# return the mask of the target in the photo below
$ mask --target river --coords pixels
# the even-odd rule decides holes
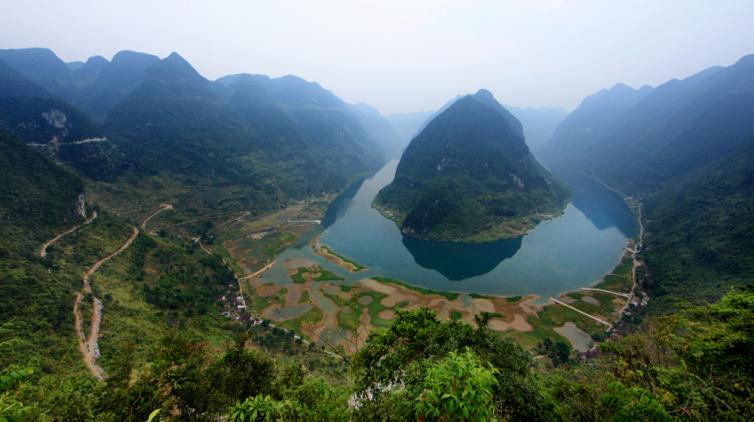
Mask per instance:
[[[403,236],[397,226],[370,206],[377,192],[394,178],[397,160],[388,163],[371,178],[358,182],[345,191],[331,206],[324,219],[320,242],[337,252],[367,266],[367,270],[352,274],[322,259],[304,242],[283,252],[274,267],[263,276],[264,280],[286,284],[290,282],[282,263],[291,258],[303,258],[312,260],[352,282],[374,275],[382,275],[434,290],[501,295],[515,295],[536,294],[544,298],[596,283],[618,263],[628,239],[635,233],[634,218],[622,199],[616,194],[590,178],[562,170],[556,172],[569,186],[574,195],[561,216],[541,223],[525,236],[480,244],[426,241]]]

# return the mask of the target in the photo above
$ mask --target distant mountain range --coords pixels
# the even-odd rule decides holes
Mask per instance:
[[[435,240],[468,241],[485,241],[520,235],[544,218],[561,212],[568,196],[566,191],[536,160],[525,143],[521,123],[494,99],[489,91],[481,90],[475,94],[466,96],[455,101],[433,118],[411,142],[401,158],[394,181],[378,194],[375,204],[383,213],[396,221],[405,235]]]
[[[558,127],[542,153],[547,162],[563,165],[597,177],[613,187],[642,200],[647,234],[644,254],[647,266],[644,284],[653,298],[649,307],[655,312],[669,312],[684,304],[714,301],[732,287],[749,285],[754,276],[754,225],[754,191],[754,55],[749,55],[726,67],[713,67],[681,80],[674,79],[654,88],[646,86],[636,90],[621,83],[587,97]]]
[[[750,55],[727,67],[713,67],[681,80],[674,79],[655,88],[646,86],[637,90],[621,84],[588,97],[560,124],[548,145],[543,150],[543,155],[550,160],[560,160],[596,176],[626,192],[645,192],[713,167],[722,160],[743,148],[754,135],[754,55]]]
[[[174,53],[163,59],[147,54],[125,51],[116,54],[111,61],[96,56],[83,63],[66,64],[48,49],[0,50],[0,126],[29,143],[46,144],[45,153],[77,169],[88,178],[110,182],[129,180],[130,187],[123,191],[142,190],[143,194],[163,196],[189,192],[195,197],[190,202],[209,202],[254,209],[268,209],[291,199],[340,190],[357,177],[379,168],[386,158],[397,154],[398,137],[379,113],[365,105],[350,105],[317,84],[292,76],[273,79],[260,75],[230,75],[214,81],[207,80],[179,55]],[[166,180],[179,187],[177,191],[160,193],[148,186],[166,186]],[[215,189],[219,186],[238,186],[231,198],[223,196],[232,189]],[[99,142],[81,142],[94,137]]]

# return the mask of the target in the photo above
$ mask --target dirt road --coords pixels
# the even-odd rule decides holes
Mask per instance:
[[[92,276],[103,264],[126,250],[138,236],[140,232],[136,227],[132,227],[132,232],[130,237],[114,252],[96,261],[84,274],[82,278],[83,287],[81,292],[76,293],[74,305],[74,324],[79,342],[79,347],[86,365],[95,378],[102,381],[104,378],[104,370],[95,363],[100,354],[98,342],[103,309],[103,303],[94,295],[91,285],[90,280]],[[92,304],[91,319],[88,336],[84,334],[83,325],[80,307],[84,294],[90,294],[92,299]],[[161,204],[159,209],[145,218],[140,225],[143,231],[148,221],[161,212],[173,208],[171,204]]]
[[[47,249],[52,245],[64,237],[74,232],[80,228],[91,223],[95,219],[97,218],[97,212],[93,210],[92,216],[80,224],[70,228],[44,243],[39,250],[39,256],[44,258],[47,254]]]

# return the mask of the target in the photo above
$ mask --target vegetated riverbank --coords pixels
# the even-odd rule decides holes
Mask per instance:
[[[584,290],[578,284],[554,298],[568,306],[547,303],[552,293],[540,297],[522,292],[514,292],[525,299],[519,301],[493,294],[454,293],[451,289],[417,287],[411,282],[414,278],[392,275],[384,278],[379,267],[370,265],[371,270],[331,245],[321,245],[319,239],[322,230],[318,225],[295,222],[321,220],[327,203],[315,207],[302,203],[277,212],[219,229],[214,235],[213,249],[242,274],[247,274],[241,282],[246,302],[254,314],[297,333],[310,341],[335,345],[340,353],[352,352],[359,347],[359,341],[369,329],[390,320],[398,309],[413,309],[424,306],[434,307],[440,318],[462,320],[475,324],[475,317],[488,313],[490,327],[514,339],[530,351],[547,339],[568,344],[579,350],[584,350],[585,338],[591,342],[605,338],[606,327],[619,319],[621,311],[627,308],[624,301],[631,290],[631,260],[625,255],[593,285]],[[368,192],[357,194],[348,209],[371,208],[370,193],[381,181],[368,179],[361,185]],[[410,300],[393,301],[377,295],[385,295],[386,288],[395,289]],[[264,276],[248,277],[273,261],[278,261]],[[358,300],[369,301],[372,305],[358,304]],[[330,229],[338,231],[337,221]],[[585,224],[597,224],[589,221],[583,217]],[[373,310],[364,314],[366,308]]]

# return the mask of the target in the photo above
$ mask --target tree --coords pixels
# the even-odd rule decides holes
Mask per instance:
[[[493,405],[493,386],[497,384],[495,375],[498,371],[489,365],[484,365],[468,347],[464,352],[459,354],[452,352],[445,358],[427,369],[423,385],[423,390],[416,403],[416,410],[418,419],[437,420],[494,420],[495,407]]]

